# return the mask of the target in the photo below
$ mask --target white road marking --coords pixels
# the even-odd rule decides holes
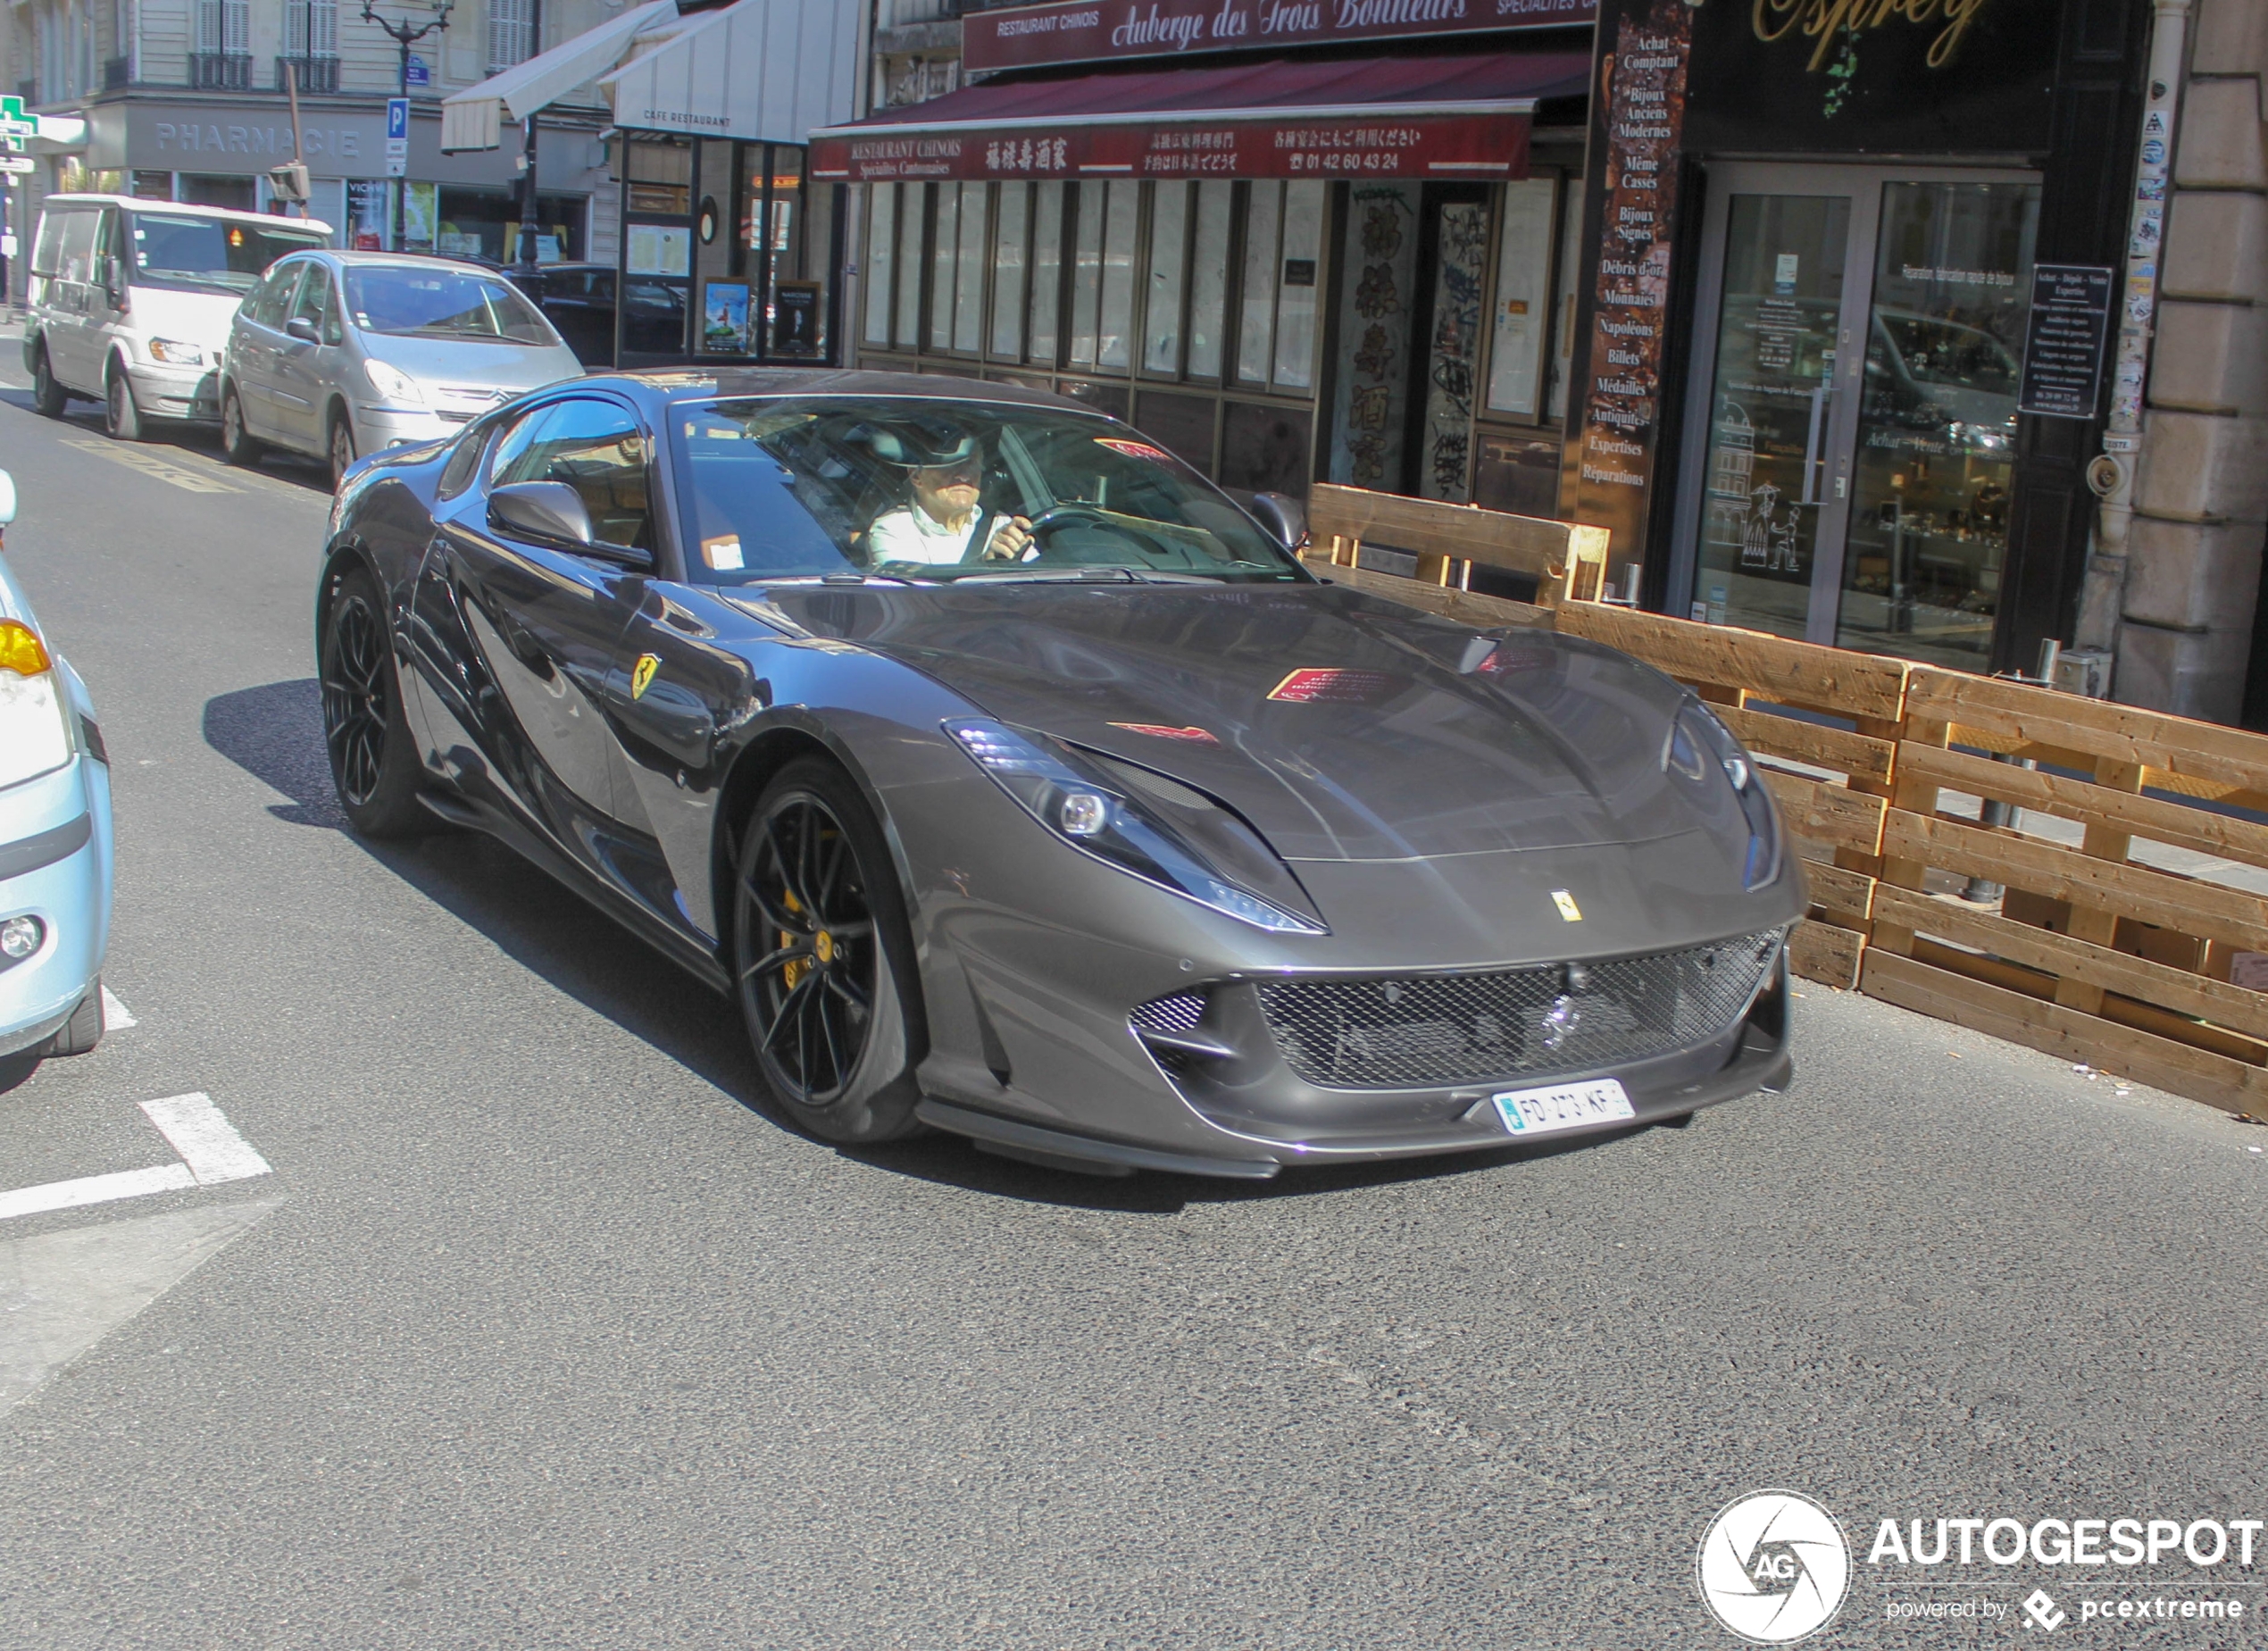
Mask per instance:
[[[177,464],[148,449],[105,439],[64,438],[61,445],[111,460],[154,479],[197,493],[239,493],[246,490],[241,487]]]
[[[263,1176],[271,1172],[271,1166],[239,1134],[204,1093],[195,1093],[143,1103],[142,1109],[182,1159],[179,1163],[48,1183],[0,1194],[0,1220]]]
[[[141,1170],[95,1176],[32,1187],[0,1195],[0,1219],[9,1218],[191,1188],[198,1182],[187,1164],[177,1163]]]
[[[134,1027],[139,1022],[105,985],[102,989],[102,1002],[105,1031]]]
[[[202,1186],[270,1174],[271,1166],[235,1130],[204,1092],[143,1103],[141,1108],[166,1138]]]

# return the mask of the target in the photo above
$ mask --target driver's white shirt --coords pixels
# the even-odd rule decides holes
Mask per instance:
[[[962,563],[968,555],[972,542],[982,529],[982,542],[988,545],[1003,520],[980,508],[972,513],[966,525],[957,529],[940,522],[914,503],[885,513],[875,520],[869,531],[871,562],[877,565],[896,562],[935,565]]]

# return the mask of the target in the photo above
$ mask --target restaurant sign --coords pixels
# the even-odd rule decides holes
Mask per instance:
[[[810,165],[814,179],[856,181],[1040,178],[1361,178],[1496,181],[1526,177],[1530,120],[1524,113],[1157,123],[976,129],[863,128],[856,136],[814,134]]]
[[[963,20],[963,70],[976,74],[1015,68],[1249,49],[1263,50],[1414,36],[1435,36],[1589,24],[1596,18],[1597,0],[1066,0],[1063,3],[966,13]]]

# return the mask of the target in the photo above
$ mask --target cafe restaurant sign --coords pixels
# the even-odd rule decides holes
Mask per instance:
[[[1152,115],[1138,124],[1071,124],[980,129],[861,127],[854,137],[814,133],[810,162],[813,179],[854,181],[1038,178],[1365,178],[1496,181],[1526,177],[1530,125],[1527,114],[1381,116],[1161,123]]]
[[[1238,50],[1266,50],[1417,36],[1436,36],[1590,24],[1597,14],[1597,0],[1069,0],[1065,3],[965,13],[963,22],[963,63],[967,72]]]

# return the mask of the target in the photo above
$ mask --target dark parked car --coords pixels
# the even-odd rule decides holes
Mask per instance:
[[[556,263],[540,266],[531,272],[515,264],[500,271],[535,301],[586,367],[604,369],[614,365],[617,272],[613,266],[596,263]],[[626,354],[682,356],[686,351],[686,300],[682,288],[664,280],[628,277],[629,303],[623,319],[622,347]]]
[[[501,837],[737,1005],[776,1112],[827,1139],[871,1144],[935,1126],[1044,1163],[1265,1178],[1285,1165],[1497,1147],[1530,1136],[1669,1120],[1789,1080],[1785,934],[1805,909],[1804,881],[1760,777],[1725,725],[1672,680],[1605,647],[1548,633],[1479,631],[1320,581],[1286,549],[1297,532],[1287,501],[1263,496],[1271,529],[1133,429],[1059,398],[1012,387],[881,373],[683,371],[575,379],[481,417],[453,442],[378,454],[353,471],[334,514],[316,613],[326,741],[347,818],[371,835],[456,821]]]

